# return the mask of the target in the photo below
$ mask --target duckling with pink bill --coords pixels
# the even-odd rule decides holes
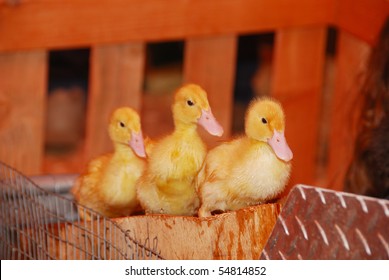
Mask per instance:
[[[245,136],[240,137],[216,147],[208,153],[197,179],[197,190],[199,194],[201,205],[198,213],[201,218],[211,216],[213,211],[222,211],[237,210],[249,206],[263,203],[277,197],[284,189],[289,179],[291,170],[291,162],[293,154],[287,143],[285,136],[285,116],[280,103],[270,98],[263,98],[252,101],[247,111],[245,121]]]
[[[140,207],[136,194],[135,184],[145,168],[146,162],[146,156],[139,114],[131,108],[127,107],[119,107],[111,115],[108,127],[108,133],[113,143],[114,150],[113,152],[101,155],[89,162],[84,174],[80,175],[71,191],[74,197],[77,202],[94,210],[102,215],[110,218],[114,218],[128,216],[138,211]],[[90,211],[84,211],[82,207],[79,207],[79,214],[82,219],[91,220]]]
[[[195,187],[195,183],[196,177],[204,161],[207,149],[205,144],[198,134],[197,129],[198,124],[213,136],[221,136],[223,133],[223,129],[213,115],[207,97],[207,93],[199,85],[193,84],[188,84],[179,88],[174,95],[174,101],[172,106],[173,118],[175,127],[173,132],[166,136],[156,141],[149,154],[147,167],[137,183],[137,192],[140,203],[147,214],[159,213],[161,214],[191,216],[196,215],[199,207],[199,199]]]

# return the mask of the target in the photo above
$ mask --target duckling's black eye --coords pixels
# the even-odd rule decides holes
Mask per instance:
[[[261,120],[263,124],[267,124],[267,120],[264,118],[261,119]]]
[[[189,106],[193,106],[194,104],[194,102],[190,100],[188,100],[187,103]]]
[[[122,122],[120,122],[120,126],[124,128],[125,126],[126,125]]]

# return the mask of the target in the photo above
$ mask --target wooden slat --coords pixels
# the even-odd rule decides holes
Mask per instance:
[[[351,0],[338,0],[337,2],[335,13],[335,24],[341,29],[348,32],[370,44],[374,44],[379,34],[381,27],[386,19],[389,15],[389,1],[385,0],[357,0],[359,1]]]
[[[33,52],[18,52],[10,54],[0,54],[0,160],[23,172],[25,175],[39,174],[41,170],[42,160],[44,149],[45,108],[47,85],[47,53],[44,51],[35,51]]]
[[[35,48],[62,48],[93,45],[104,43],[117,43],[131,40],[146,41],[181,39],[196,36],[239,33],[257,32],[289,26],[296,26],[310,24],[324,24],[330,22],[333,17],[334,5],[334,0],[302,0],[298,1],[282,0],[273,1],[265,0],[186,0],[134,0],[130,1],[122,0],[40,0],[23,1],[18,5],[12,5],[0,4],[0,51]]]
[[[327,177],[327,186],[336,190],[343,190],[344,180],[345,174],[351,158],[356,135],[356,121],[361,109],[361,105],[359,96],[360,94],[359,90],[361,85],[363,72],[369,53],[370,48],[368,44],[345,32],[340,32],[338,38],[336,69],[335,90],[332,99],[332,107],[330,127],[329,152],[329,157]]]
[[[185,82],[190,82],[197,83],[203,87],[207,92],[209,101],[212,111],[216,118],[223,127],[224,131],[223,139],[228,138],[231,133],[232,103],[236,63],[237,41],[237,37],[232,35],[224,36],[208,38],[199,38],[186,40],[185,51],[184,72]],[[221,140],[219,138],[209,135],[202,130],[199,130],[209,146],[214,146],[216,142]]]
[[[174,123],[172,115],[171,108],[173,102],[173,98],[174,90],[172,92],[161,94],[144,94],[142,98],[142,113],[141,117],[143,134],[145,138],[148,137],[156,140],[170,133],[174,130]]]
[[[272,84],[272,95],[281,102],[285,110],[286,118],[286,138],[294,154],[292,175],[290,185],[297,183],[314,184],[316,176],[316,161],[320,106],[320,101],[322,90],[326,35],[326,28],[322,27],[312,27],[310,28],[292,28],[280,30],[276,33],[274,65],[274,74]]]
[[[129,44],[102,46],[93,47],[91,52],[90,87],[88,100],[87,117],[87,127],[85,143],[85,160],[89,160],[93,157],[112,150],[112,144],[107,131],[109,116],[117,107],[125,106],[129,106],[140,112],[141,106],[141,98],[144,72],[145,52],[144,44],[140,43]]]
[[[0,2],[1,23],[0,28],[0,51],[5,50],[33,48],[39,47],[52,48],[62,48],[104,43],[124,42],[130,40],[161,40],[182,38],[192,36],[214,34],[258,32],[289,26],[290,27],[309,24],[332,24],[350,32],[371,43],[375,40],[383,21],[389,12],[389,3],[385,0],[305,0],[297,1],[281,0],[277,1],[239,0],[224,1],[220,0],[209,1],[153,0],[146,1],[138,0],[129,1],[117,0],[104,0],[96,1],[78,0],[56,1],[43,0],[45,1],[23,1],[18,5],[9,5]],[[26,42],[23,38],[30,38]]]

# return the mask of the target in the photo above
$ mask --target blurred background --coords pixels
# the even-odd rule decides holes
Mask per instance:
[[[72,158],[79,147],[83,145],[83,140],[85,136],[86,107],[88,94],[89,61],[90,49],[70,49],[72,50],[51,51],[49,54],[48,97],[45,144],[45,152],[47,156],[44,169],[48,172],[68,172],[67,160]],[[161,137],[173,129],[173,123],[170,111],[172,93],[184,82],[183,70],[185,45],[185,41],[171,41],[158,43],[150,43],[146,45],[146,63],[144,73],[144,82],[142,87],[143,97],[143,111],[147,112],[142,118],[145,134],[154,138]],[[251,34],[238,37],[235,75],[234,79],[231,136],[237,136],[244,133],[244,116],[250,101],[256,97],[271,96],[271,87],[274,46],[274,33]],[[328,107],[325,103],[329,99],[333,85],[333,63],[336,41],[336,28],[327,28],[327,43],[325,52],[326,60],[326,68],[324,72],[323,95],[323,110]],[[325,161],[326,141],[320,144],[320,161]],[[329,133],[324,121],[319,133],[324,134]],[[323,117],[328,118],[328,109]]]
[[[334,0],[304,1],[293,3],[286,1],[185,1],[67,1],[67,3],[46,1],[0,1],[1,22],[0,31],[0,160],[28,175],[57,173],[81,173],[89,159],[112,149],[106,131],[109,113],[117,106],[131,106],[141,112],[144,135],[155,139],[173,130],[170,107],[172,92],[185,82],[197,82],[206,89],[215,115],[225,128],[226,133],[222,141],[243,133],[244,115],[250,100],[260,96],[273,96],[282,102],[286,112],[286,137],[295,155],[291,185],[298,183],[310,184],[336,189],[343,189],[345,175],[353,154],[353,145],[357,134],[356,121],[361,113],[359,94],[369,56],[389,11],[389,3],[384,0],[338,1]],[[203,136],[210,148],[218,144],[217,140]]]

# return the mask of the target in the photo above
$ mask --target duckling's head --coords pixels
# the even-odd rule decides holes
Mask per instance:
[[[287,162],[293,158],[293,154],[286,141],[285,134],[285,116],[281,104],[274,100],[269,98],[261,98],[253,101],[247,110],[245,124],[245,132],[248,137],[256,140],[268,143],[278,158]]]
[[[117,109],[112,113],[108,130],[111,140],[116,144],[120,144],[129,145],[137,156],[141,157],[146,157],[142,132],[141,129],[140,118],[137,112],[132,109],[128,107],[122,107]]]
[[[176,127],[181,125],[185,125],[200,124],[206,131],[212,135],[219,136],[223,135],[223,129],[217,121],[213,115],[207,98],[207,93],[199,86],[195,84],[190,84],[180,87],[175,94],[174,101],[172,108],[174,121]]]

